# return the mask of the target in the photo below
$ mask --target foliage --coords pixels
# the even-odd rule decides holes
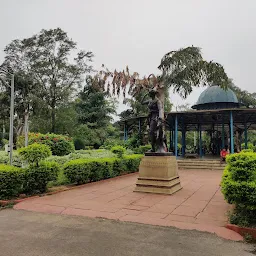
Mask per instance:
[[[82,144],[89,146],[93,146],[98,149],[104,142],[108,136],[111,131],[111,127],[110,122],[112,119],[111,114],[114,114],[116,106],[114,101],[110,99],[107,99],[107,94],[91,86],[90,79],[88,79],[87,84],[84,88],[82,92],[80,92],[76,104],[76,109],[78,118],[78,122],[79,126],[76,130],[75,135],[76,140],[80,142],[81,146]]]
[[[62,166],[63,165],[71,160],[80,159],[86,159],[105,158],[111,158],[115,157],[115,154],[114,154],[110,151],[104,149],[101,149],[97,150],[81,150],[75,151],[75,152],[65,156],[52,156],[46,159],[48,161],[53,161],[57,163]]]
[[[11,42],[5,49],[6,54],[5,59],[4,66],[10,67],[16,72],[21,72],[29,77],[38,85],[38,89],[36,93],[37,99],[37,104],[43,109],[50,108],[51,126],[52,132],[55,132],[56,116],[56,109],[64,102],[68,102],[72,96],[77,86],[79,86],[82,82],[84,74],[90,72],[93,68],[87,63],[92,60],[93,54],[90,52],[80,51],[76,52],[76,44],[72,39],[68,37],[66,32],[59,28],[55,29],[43,30],[38,34],[32,36],[32,37],[21,40],[17,39]],[[72,62],[71,60],[71,56],[75,56]]]
[[[9,154],[4,151],[0,151],[0,164],[9,164],[10,161],[8,160],[10,160],[8,155]],[[17,167],[21,167],[22,165],[22,159],[21,161],[20,157],[16,151],[13,151],[13,165]]]
[[[134,172],[138,170],[139,163],[142,156],[138,155],[132,155],[130,156],[124,156],[124,158],[113,158],[91,159],[80,159],[72,160],[64,165],[64,173],[70,182],[73,183],[81,184],[93,181],[97,181],[103,179],[114,177],[121,174],[123,172]]]
[[[80,138],[75,138],[74,140],[74,144],[75,150],[78,150],[85,149],[86,146],[85,143],[84,139]]]
[[[134,155],[130,155],[124,156],[124,160],[125,170],[126,171],[129,173],[136,172],[139,170],[139,166],[141,159],[144,156],[142,155],[136,154]]]
[[[35,143],[28,146],[29,147],[20,148],[18,152],[22,159],[28,162],[30,165],[37,166],[39,165],[39,162],[45,159],[51,155],[51,151],[49,147],[47,145]]]
[[[254,151],[256,150],[256,147],[251,143],[247,143],[247,149]],[[245,150],[245,143],[242,143],[241,146],[242,150]]]
[[[58,164],[50,162],[41,162],[39,166],[30,165],[29,167],[25,169],[24,174],[24,181],[25,179],[24,186],[24,192],[28,194],[32,194],[41,193],[45,192],[47,188],[47,184],[49,181],[53,181],[57,179],[57,175],[60,169],[59,168]]]
[[[256,107],[256,94],[254,93],[249,93],[249,92],[245,90],[241,90],[240,88],[235,85],[231,79],[229,79],[229,85],[228,85],[235,93],[237,97],[239,102],[244,104],[246,108],[247,107]]]
[[[0,199],[8,199],[20,195],[18,194],[22,191],[23,179],[23,172],[20,168],[8,165],[0,164]]]
[[[245,213],[248,214],[244,217],[246,218],[250,215],[251,211],[255,213],[256,207],[256,154],[252,152],[240,152],[242,153],[229,155],[227,158],[227,162],[228,164],[223,174],[222,181],[222,191],[224,195],[226,200],[230,203],[235,204],[236,208],[233,218],[241,216]],[[250,221],[256,222],[255,218]],[[241,220],[236,222],[243,222],[242,218]]]
[[[40,144],[44,144],[50,147],[51,150],[53,155],[56,155],[61,156],[66,155],[70,153],[74,150],[74,146],[71,138],[67,136],[54,134],[47,134],[33,133],[29,133],[29,144],[37,143]],[[21,147],[22,146],[24,141],[24,137],[20,136],[17,143],[17,147]]]
[[[135,153],[140,154],[144,154],[150,150],[151,149],[151,145],[142,145],[144,146],[139,146],[139,148],[135,149]]]
[[[115,146],[111,148],[111,152],[115,154],[120,158],[122,158],[126,150],[124,147],[118,145],[116,146]]]
[[[123,146],[124,148],[125,144],[124,140],[110,138],[110,139],[108,138],[100,148],[102,149],[106,149],[109,150],[114,146]]]
[[[256,228],[256,217],[255,219],[256,214],[256,210],[250,210],[240,206],[241,205],[236,205],[236,207],[232,213],[229,218],[230,219],[230,223],[244,227],[252,227]]]

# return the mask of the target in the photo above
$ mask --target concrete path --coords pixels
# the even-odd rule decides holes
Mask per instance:
[[[242,237],[236,233],[224,227],[227,222],[227,214],[230,206],[225,202],[219,186],[221,179],[222,171],[207,171],[209,170],[197,171],[187,170],[179,172],[183,189],[172,195],[167,195],[140,193],[133,192],[137,178],[137,174],[127,175],[94,183],[87,184],[79,188],[44,197],[31,199],[25,201],[15,206],[15,209],[25,210],[66,215],[75,215],[91,217],[100,217],[110,219],[156,225],[165,226],[171,226],[183,229],[205,231],[215,233],[221,237],[233,240],[242,240]]]
[[[188,231],[165,227],[161,227],[132,223],[75,216],[70,216],[47,214],[23,211],[18,211],[9,209],[0,211],[0,256],[103,256],[198,256],[253,256],[255,251],[254,246],[239,242],[235,242],[222,239],[212,234],[195,231]]]

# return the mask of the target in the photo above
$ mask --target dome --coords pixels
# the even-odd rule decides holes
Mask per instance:
[[[212,87],[208,87],[205,91],[203,91],[199,97],[197,102],[196,105],[192,106],[193,109],[201,110],[204,109],[210,109],[231,108],[238,108],[240,105],[237,98],[236,94],[230,89],[225,90],[218,86],[210,86]]]

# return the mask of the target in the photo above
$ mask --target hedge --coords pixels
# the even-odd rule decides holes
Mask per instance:
[[[139,165],[142,155],[131,155],[129,156],[125,156],[122,158],[114,158],[92,159],[80,159],[72,160],[64,165],[64,173],[71,183],[83,184],[88,182],[97,181],[117,176],[123,173],[129,173],[138,171]]]
[[[47,189],[47,185],[49,181],[55,181],[60,170],[60,169],[59,165],[55,162],[42,162],[37,166],[30,166],[24,170],[24,187],[23,189],[24,193],[29,194],[33,194],[42,193],[46,191]]]
[[[20,192],[22,192],[23,182],[23,178],[24,174],[22,169],[20,168],[8,165],[0,164],[0,199],[8,199],[19,195]]]
[[[256,153],[250,152],[243,152],[235,154],[229,155],[227,158],[227,166],[224,171],[222,178],[222,191],[227,202],[236,206],[235,212],[236,216],[241,216],[240,212],[245,212],[249,215],[247,216],[248,217],[244,216],[242,221],[244,224],[247,220],[248,223],[256,223],[256,215],[254,219],[250,219],[248,216],[254,215],[250,213],[251,211],[255,212],[256,208]],[[240,224],[238,218],[231,217],[232,220],[236,219],[237,223],[232,224]],[[245,221],[246,217],[248,219]]]

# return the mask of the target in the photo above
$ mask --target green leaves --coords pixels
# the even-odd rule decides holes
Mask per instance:
[[[39,113],[41,109],[50,109],[52,126],[51,128],[53,133],[55,130],[55,123],[56,109],[62,104],[71,100],[74,93],[84,80],[86,73],[92,72],[92,66],[88,64],[92,61],[93,56],[92,52],[78,51],[76,47],[76,43],[60,28],[43,30],[39,33],[31,37],[21,40],[14,40],[5,48],[6,58],[5,56],[4,66],[10,66],[15,73],[21,73],[25,76],[29,77],[37,86],[37,90],[33,93],[41,104],[37,110]],[[72,56],[74,57],[72,61]]]
[[[8,199],[19,195],[19,194],[22,190],[24,173],[23,170],[17,167],[12,166],[8,165],[0,164],[0,199]]]
[[[183,48],[177,51],[173,51],[165,54],[161,61],[159,68],[163,72],[162,76],[162,80],[165,86],[173,88],[173,91],[179,94],[185,98],[191,93],[194,87],[198,87],[204,85],[218,85],[222,87],[222,88],[226,88],[228,83],[228,78],[225,72],[223,67],[219,64],[212,61],[208,62],[202,59],[200,48],[191,46],[191,47]]]
[[[129,155],[122,158],[113,158],[91,159],[80,159],[72,160],[64,165],[64,173],[71,183],[81,184],[93,181],[96,181],[113,177],[119,175],[123,172],[129,173],[138,171],[139,165],[142,155]]]
[[[33,165],[38,166],[39,162],[45,159],[51,155],[51,151],[49,147],[47,145],[34,143],[35,144],[30,145],[27,147],[25,147],[18,150],[19,154],[23,160],[27,161],[30,165]]]
[[[249,210],[256,210],[256,153],[250,152],[242,152],[238,154],[232,154],[227,157],[227,162],[228,164],[223,174],[221,186],[222,186],[222,191],[224,195],[226,200],[230,203],[234,204],[238,207],[243,208]]]

